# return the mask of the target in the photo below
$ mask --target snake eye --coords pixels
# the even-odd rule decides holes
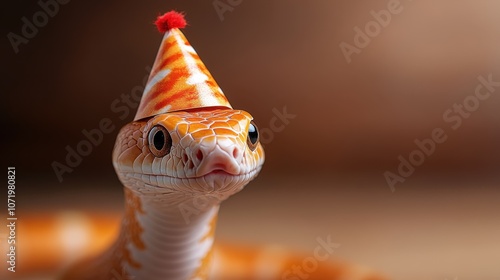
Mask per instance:
[[[152,153],[157,157],[163,157],[169,153],[172,145],[172,140],[169,133],[163,126],[158,125],[153,127],[150,131],[148,136],[149,148]]]
[[[253,121],[252,121],[249,126],[248,132],[247,143],[248,147],[253,151],[255,150],[258,144],[259,140],[259,135],[257,127]]]

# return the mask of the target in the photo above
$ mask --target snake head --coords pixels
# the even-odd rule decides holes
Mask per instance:
[[[259,173],[264,161],[264,152],[259,140],[258,131],[251,115],[245,111],[228,109],[208,109],[201,111],[182,111],[162,114],[143,120],[132,122],[121,129],[117,138],[113,154],[113,163],[119,178],[125,186],[146,196],[162,198],[171,202],[181,202],[194,196],[210,194],[217,198],[219,202],[239,191]]]

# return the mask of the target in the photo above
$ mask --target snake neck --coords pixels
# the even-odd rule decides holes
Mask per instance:
[[[178,205],[173,206],[166,203],[161,203],[157,198],[153,201],[148,197],[144,197],[125,188],[126,211],[122,226],[121,234],[116,247],[117,265],[131,279],[206,279],[208,276],[212,253],[213,240],[219,206],[215,205],[207,207],[188,218]]]

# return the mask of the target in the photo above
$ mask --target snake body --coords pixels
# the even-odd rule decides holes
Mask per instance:
[[[213,245],[218,210],[221,202],[244,188],[260,171],[264,162],[264,150],[259,142],[258,129],[249,113],[231,107],[197,55],[177,27],[183,19],[181,15],[171,12],[159,18],[166,33],[134,121],[122,128],[117,137],[113,155],[113,164],[125,191],[125,212],[119,237],[111,248],[98,257],[81,262],[66,273],[63,279],[80,280],[138,279],[143,280],[170,279],[267,279],[303,279],[296,276],[283,276],[283,270],[294,261],[300,261],[277,252],[265,254],[252,248],[238,251],[231,247],[214,252]],[[354,270],[350,267],[333,266],[318,269],[317,273],[329,279],[371,279],[372,274]]]
[[[258,142],[252,143],[248,135],[252,117],[248,113],[238,110],[218,109],[206,110],[201,111],[179,112],[158,115],[146,121],[136,121],[125,126],[118,135],[112,159],[118,175],[125,187],[126,199],[126,212],[120,237],[111,250],[99,261],[92,264],[95,268],[89,270],[98,274],[87,276],[83,279],[112,279],[114,273],[118,272],[142,279],[206,279],[208,275],[219,203],[240,190],[257,175],[264,161],[264,155],[262,147]],[[156,142],[155,148],[155,136],[163,139],[163,143]]]

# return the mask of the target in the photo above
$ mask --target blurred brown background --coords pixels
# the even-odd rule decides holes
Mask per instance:
[[[2,48],[3,106],[1,122],[4,164],[17,167],[23,199],[18,203],[25,211],[89,207],[81,194],[96,191],[120,198],[120,184],[115,178],[110,158],[117,129],[133,119],[134,110],[124,119],[110,109],[112,102],[140,85],[157,52],[161,37],[151,23],[159,13],[173,9],[185,12],[189,25],[184,32],[224,91],[233,106],[251,112],[260,128],[270,128],[275,108],[297,116],[281,131],[276,131],[266,145],[266,165],[260,177],[242,194],[226,203],[232,214],[221,214],[220,235],[230,238],[284,243],[309,252],[317,235],[334,234],[347,250],[342,257],[374,266],[393,275],[410,279],[412,272],[421,271],[415,279],[455,279],[492,279],[500,274],[498,267],[499,254],[484,252],[500,246],[499,204],[500,130],[500,87],[454,131],[442,114],[474,93],[480,75],[500,82],[500,0],[400,1],[400,11],[348,63],[339,46],[343,41],[354,46],[355,26],[363,29],[375,17],[369,12],[386,10],[389,1],[303,1],[295,0],[253,1],[245,0],[221,14],[214,6],[217,1],[156,1],[70,1],[26,44],[21,44],[16,55],[6,36]],[[383,175],[385,171],[397,172],[399,154],[406,158],[416,147],[413,140],[429,138],[434,128],[442,128],[448,137],[403,184],[396,184],[396,192],[392,193]],[[67,144],[74,148],[84,137],[81,131],[95,129],[102,118],[110,118],[116,127],[71,173],[66,173],[60,184],[51,166],[53,160],[64,164]],[[40,8],[36,1],[8,1],[2,10],[3,34],[21,33],[22,17],[30,19]],[[261,213],[270,234],[266,238],[234,226],[240,218],[232,213],[249,213],[243,202],[267,204],[274,214]],[[103,195],[89,200],[96,205],[113,209]],[[448,265],[446,269],[424,270],[439,261]],[[290,216],[292,220],[274,228],[275,220]],[[455,251],[465,240],[471,241],[469,250]],[[249,219],[259,225],[258,211]],[[476,260],[477,266],[461,265]],[[405,253],[419,251],[410,257]]]
[[[494,176],[500,164],[500,149],[495,149],[500,138],[500,118],[498,93],[482,103],[457,131],[451,131],[450,124],[443,121],[442,113],[474,92],[478,76],[493,73],[493,79],[500,80],[498,63],[500,59],[500,21],[496,13],[500,5],[499,1],[401,1],[401,9],[360,54],[352,54],[352,64],[347,63],[339,46],[342,41],[354,45],[354,26],[363,27],[374,18],[369,11],[386,9],[388,1],[245,1],[219,16],[211,1],[149,1],[145,3],[127,1],[75,2],[61,5],[59,12],[26,44],[21,44],[17,56],[9,45],[4,46],[4,92],[7,96],[7,117],[3,119],[8,161],[23,170],[49,175],[49,180],[56,179],[51,167],[52,161],[64,162],[66,144],[74,148],[84,137],[81,131],[95,129],[102,118],[110,118],[117,127],[72,173],[63,176],[70,180],[87,172],[104,175],[113,174],[109,158],[117,129],[132,119],[134,112],[123,120],[110,108],[113,101],[141,84],[156,54],[161,37],[151,23],[159,12],[171,9],[185,11],[190,25],[184,31],[234,106],[252,112],[261,128],[268,127],[275,107],[280,110],[286,106],[288,112],[297,116],[267,144],[268,160],[266,166],[267,171],[287,173],[293,170],[314,173],[372,172],[377,174],[397,167],[399,153],[406,157],[415,147],[413,140],[427,138],[435,127],[444,127],[449,137],[415,174],[447,172],[465,178]],[[21,34],[23,15],[30,19],[40,8],[35,1],[22,1],[6,10],[6,31]]]

